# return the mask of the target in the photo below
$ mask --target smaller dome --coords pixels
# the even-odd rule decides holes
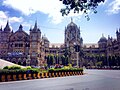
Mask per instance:
[[[41,39],[48,41],[49,41],[47,37],[45,35],[41,37],[43,38]]]
[[[107,42],[106,36],[105,38],[103,34],[99,41],[100,42]]]

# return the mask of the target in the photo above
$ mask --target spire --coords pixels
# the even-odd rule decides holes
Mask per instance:
[[[23,27],[20,23],[19,30],[20,31],[24,30],[23,29]]]
[[[15,33],[13,31],[12,29],[12,33]]]
[[[108,35],[108,39],[110,39],[110,35]]]
[[[37,30],[37,20],[35,21],[34,30]]]
[[[102,37],[104,37],[104,34],[102,32]]]
[[[116,29],[116,34],[118,34],[118,29]]]
[[[1,25],[0,31],[2,31],[2,27]]]
[[[30,31],[32,31],[32,25],[30,28]]]
[[[7,20],[7,23],[4,29],[4,31],[10,31],[9,20]]]
[[[9,20],[7,20],[7,22],[6,26],[9,26]]]
[[[73,22],[73,18],[71,16],[71,22]]]

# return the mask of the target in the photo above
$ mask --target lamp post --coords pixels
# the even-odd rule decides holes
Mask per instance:
[[[77,67],[79,67],[79,56],[80,46],[75,43],[74,42],[74,46],[77,58]]]
[[[26,66],[30,66],[30,55],[28,55],[27,58],[26,62]]]

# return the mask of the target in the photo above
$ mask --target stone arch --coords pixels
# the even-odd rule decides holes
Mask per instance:
[[[12,63],[16,64],[15,60],[14,62],[13,60]]]
[[[21,62],[21,58],[18,58],[18,62]]]
[[[18,65],[22,65],[22,64],[19,60]]]
[[[26,66],[26,61],[24,61],[23,64],[23,66]]]
[[[12,58],[11,61],[16,64],[17,62],[16,58]]]
[[[10,61],[10,58],[7,58],[7,61]]]

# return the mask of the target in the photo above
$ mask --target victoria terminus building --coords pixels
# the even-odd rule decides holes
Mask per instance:
[[[48,66],[58,64],[64,65],[73,64],[71,65],[76,66],[77,64],[80,66],[94,66],[98,65],[109,66],[113,65],[114,66],[120,66],[120,29],[116,31],[116,39],[111,38],[113,37],[108,36],[108,39],[103,36],[105,35],[102,35],[102,36],[98,42],[99,43],[94,44],[88,43],[90,44],[83,44],[83,40],[80,34],[80,27],[79,27],[74,23],[72,19],[71,18],[71,22],[65,27],[64,42],[65,43],[50,43],[48,39],[45,35],[41,36],[41,31],[39,27],[37,26],[37,22],[35,22],[35,24],[33,28],[30,28],[29,33],[30,34],[26,33],[22,25],[21,24],[15,33],[14,31],[10,29],[9,23],[7,20],[7,23],[5,27],[0,29],[0,58],[17,64],[27,66],[27,65],[42,66],[47,64]]]

